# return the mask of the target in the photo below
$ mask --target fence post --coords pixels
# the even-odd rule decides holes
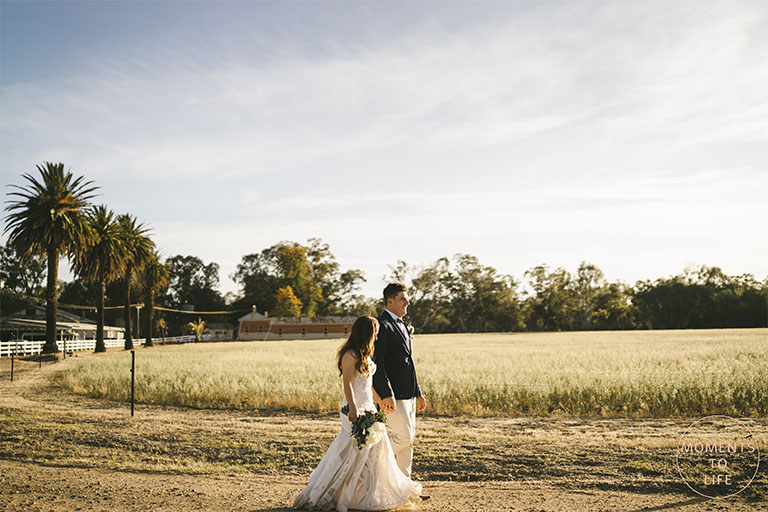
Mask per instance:
[[[11,383],[13,382],[14,378],[14,361],[15,353],[17,349],[19,343],[15,343],[14,345],[14,349],[11,353],[11,366],[10,379]]]
[[[135,350],[131,350],[131,360],[132,358],[131,367],[131,416],[134,417],[134,410],[135,388]]]

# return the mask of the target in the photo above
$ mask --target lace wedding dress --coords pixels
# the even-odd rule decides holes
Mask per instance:
[[[343,512],[350,510],[388,510],[419,501],[422,487],[406,476],[397,465],[388,435],[369,449],[358,450],[356,441],[351,435],[351,423],[345,414],[340,414],[341,429],[316,469],[311,474],[308,485],[296,498],[293,507],[299,509],[337,510]],[[375,411],[372,390],[372,377],[377,368],[371,360],[368,376],[356,372],[352,385],[359,411],[369,410]]]

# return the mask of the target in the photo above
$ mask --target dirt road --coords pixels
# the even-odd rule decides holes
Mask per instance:
[[[90,355],[46,365],[40,370],[34,364],[21,364],[13,385],[7,381],[7,361],[0,361],[0,430],[0,510],[7,511],[284,511],[305,484],[312,465],[336,429],[333,419],[300,416],[276,418],[235,413],[141,407],[140,420],[129,420],[125,404],[114,404],[65,393],[56,386],[55,376]],[[592,448],[572,453],[573,465],[549,469],[534,457],[539,452],[555,453],[573,444],[574,439],[615,438],[639,439],[642,431],[671,429],[665,419],[649,424],[580,420],[518,419],[480,420],[426,417],[422,422],[421,461],[424,492],[432,497],[417,508],[425,512],[440,511],[526,512],[659,511],[768,511],[765,501],[703,499],[678,487],[621,482],[629,477],[619,471],[596,472],[595,464],[620,467],[612,460],[586,457]],[[484,456],[513,425],[517,433],[502,441],[515,448],[508,457],[520,459],[519,466],[504,479],[491,458]],[[244,472],[232,472],[232,455],[249,461],[242,444],[266,446]],[[241,439],[225,451],[194,451],[196,445],[218,437]],[[191,456],[202,461],[174,466],[169,460]],[[448,444],[455,457],[429,455]],[[300,425],[296,439],[282,435],[291,424]],[[475,468],[470,482],[448,481]],[[315,459],[300,459],[301,450],[309,451]],[[316,438],[317,442],[309,447],[301,436]],[[482,480],[484,470],[492,480]],[[600,476],[585,477],[585,471]],[[152,433],[167,436],[153,438]]]

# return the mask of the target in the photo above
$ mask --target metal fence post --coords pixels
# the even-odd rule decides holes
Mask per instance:
[[[14,349],[11,353],[11,364],[10,381],[13,382],[14,378],[14,360],[15,354],[18,346],[17,342],[15,345],[14,343]]]
[[[131,416],[134,417],[134,410],[135,388],[135,350],[131,350],[131,360],[132,358],[131,367]]]

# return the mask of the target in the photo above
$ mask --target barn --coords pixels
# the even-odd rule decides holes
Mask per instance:
[[[238,340],[266,340],[289,339],[308,339],[341,338],[348,336],[356,317],[350,316],[289,317],[270,317],[266,314],[258,313],[254,307],[253,311],[239,318]]]

